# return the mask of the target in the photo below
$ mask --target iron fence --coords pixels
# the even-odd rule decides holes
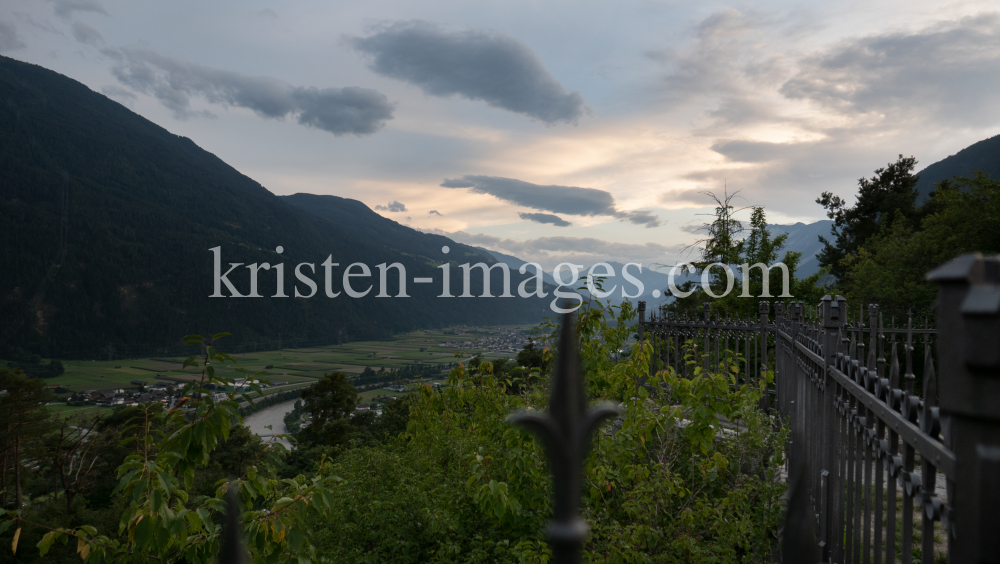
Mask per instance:
[[[645,304],[640,303],[640,335],[653,345],[653,370],[671,367],[683,374],[697,363],[707,368],[733,358],[740,365],[741,383],[759,384],[763,372],[774,370],[773,389],[763,405],[792,428],[794,456],[789,457],[788,474],[795,477],[786,533],[804,535],[800,520],[814,520],[815,544],[785,538],[787,559],[789,542],[805,551],[795,561],[845,563],[911,563],[917,551],[922,562],[1000,562],[1000,309],[1000,258],[967,254],[928,274],[941,287],[936,313],[938,329],[908,318],[906,327],[886,326],[874,304],[848,321],[848,306],[841,296],[827,296],[813,309],[800,302],[775,303],[772,322],[770,302],[761,302],[759,320],[729,320],[706,307],[703,320],[655,315],[645,318]]]

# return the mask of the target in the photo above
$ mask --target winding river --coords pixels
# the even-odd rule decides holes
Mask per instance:
[[[288,401],[271,406],[250,415],[244,418],[244,424],[255,434],[262,437],[266,441],[270,440],[272,435],[284,433],[286,430],[283,419],[285,414],[289,413],[294,408],[294,404],[297,399],[293,399]],[[279,441],[287,447],[291,449],[291,442],[285,439]],[[266,428],[269,424],[272,428],[270,429]]]

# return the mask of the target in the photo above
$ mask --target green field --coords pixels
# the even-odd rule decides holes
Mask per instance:
[[[467,328],[463,334],[455,334],[454,330],[423,330],[400,335],[390,341],[363,341],[320,347],[255,352],[234,355],[240,366],[252,372],[260,371],[271,365],[264,378],[272,382],[304,383],[318,380],[327,372],[340,371],[350,376],[360,374],[368,365],[377,370],[383,367],[388,370],[418,363],[439,364],[454,362],[456,348],[438,346],[443,341],[458,343],[471,341],[485,336],[492,330],[526,330],[530,327]],[[91,389],[134,388],[130,380],[142,380],[150,383],[162,381],[190,381],[200,377],[200,372],[191,367],[181,370],[182,357],[160,357],[145,359],[120,359],[109,361],[64,360],[65,373],[58,377],[44,380],[49,385],[59,385],[74,393]],[[481,349],[469,348],[463,350],[469,354],[484,353],[485,358],[494,359],[510,355],[488,353]],[[218,374],[233,375],[233,371],[218,369]],[[225,341],[221,340],[217,347],[225,352]],[[0,361],[0,366],[6,366],[7,361]]]

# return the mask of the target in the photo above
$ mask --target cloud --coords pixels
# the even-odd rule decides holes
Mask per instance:
[[[15,27],[8,22],[0,21],[0,52],[17,50],[25,47],[25,45],[20,38]]]
[[[482,234],[473,234],[463,231],[449,233],[441,230],[431,230],[430,232],[446,236],[456,241],[515,256],[523,260],[541,262],[545,268],[552,268],[556,262],[571,260],[589,264],[597,261],[610,260],[625,262],[635,261],[650,264],[657,261],[664,262],[668,257],[675,256],[683,250],[684,245],[669,246],[657,243],[623,243],[585,237],[566,237],[562,236],[544,237],[523,241],[519,241]]]
[[[550,212],[584,216],[611,215],[617,213],[613,196],[607,191],[596,189],[553,185],[543,186],[515,179],[487,176],[467,175],[457,179],[445,179],[440,186],[450,188],[467,188],[474,193],[487,194],[508,202]]]
[[[102,6],[95,0],[51,0],[55,6],[54,12],[59,16],[68,20],[75,12],[90,12],[108,15]]]
[[[269,8],[264,8],[257,11],[256,15],[267,18],[273,19],[277,19],[279,18],[278,14]]]
[[[377,73],[417,85],[427,94],[444,97],[457,95],[531,117],[549,124],[574,123],[587,111],[582,97],[577,92],[569,92],[555,80],[536,55],[519,40],[493,32],[476,30],[451,32],[424,21],[408,21],[384,26],[371,36],[352,38],[352,44],[355,49],[371,57],[370,68]]]
[[[932,120],[958,126],[981,126],[984,122],[1000,119],[1000,111],[995,94],[1000,88],[1000,13],[986,13],[953,21],[941,22],[913,33],[900,32],[872,35],[838,45],[800,60],[798,72],[781,87],[781,93],[791,99],[806,99],[842,112],[897,116],[925,115]]]
[[[72,31],[75,39],[79,42],[84,44],[88,44],[96,46],[103,43],[103,38],[97,30],[81,22],[74,22],[72,26]]]
[[[376,205],[374,209],[379,211],[400,212],[404,212],[408,211],[405,205],[397,201],[392,201],[386,206]]]
[[[380,130],[393,116],[394,107],[382,93],[372,89],[354,87],[336,88],[294,87],[275,78],[244,75],[236,72],[212,68],[177,59],[143,47],[104,49],[102,52],[116,61],[112,72],[121,83],[137,92],[153,95],[181,120],[206,113],[191,111],[190,104],[191,97],[201,97],[212,103],[247,108],[264,118],[280,119],[292,115],[301,124],[323,130],[338,136],[351,134],[359,136],[372,134]]]
[[[646,53],[647,57],[662,65],[667,71],[662,89],[664,100],[669,106],[676,108],[697,103],[704,115],[719,126],[728,127],[755,123],[781,121],[771,105],[760,99],[762,90],[772,92],[788,72],[783,57],[766,52],[762,47],[773,43],[774,37],[769,33],[777,23],[766,16],[753,11],[742,12],[735,9],[727,9],[713,14],[698,23],[694,30],[694,39],[688,47],[680,50],[666,49]]]
[[[609,192],[597,189],[554,185],[538,185],[516,179],[488,176],[467,175],[454,179],[446,179],[439,185],[448,188],[466,188],[475,193],[491,195],[503,201],[540,210],[570,215],[591,216],[610,216],[637,224],[644,224],[648,227],[656,227],[660,225],[659,218],[646,211],[623,212],[617,209],[614,198]]]
[[[436,210],[431,210],[427,213],[430,215],[435,215],[444,217],[443,216],[443,214],[442,214]]]
[[[551,224],[558,227],[564,227],[572,225],[558,216],[550,214],[540,213],[522,213],[524,212],[518,214],[521,219],[546,224]]]
[[[645,210],[639,210],[631,212],[625,212],[624,218],[631,223],[638,225],[645,225],[646,228],[653,228],[658,227],[662,224],[658,217]]]

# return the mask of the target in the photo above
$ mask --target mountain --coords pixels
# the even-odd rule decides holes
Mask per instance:
[[[995,179],[1000,178],[1000,134],[993,137],[980,141],[962,150],[957,153],[930,165],[918,173],[919,179],[916,185],[919,194],[917,202],[922,202],[935,188],[934,184],[958,175],[969,177],[973,176],[975,171],[982,171]]]
[[[789,234],[783,251],[793,251],[803,253],[797,272],[799,278],[809,277],[820,269],[816,255],[823,248],[817,237],[821,235],[829,238],[832,220],[823,220],[810,224],[798,223],[791,225],[770,225],[769,229],[772,235]],[[632,300],[646,300],[650,306],[666,300],[660,296],[668,287],[670,269],[660,266],[655,270],[649,268],[650,265],[644,265],[641,274],[636,267],[630,267],[629,274],[643,283],[643,294]],[[606,291],[618,284],[615,294],[609,297],[614,304],[620,304],[624,299],[621,294],[623,283],[628,294],[633,295],[639,290],[633,283],[624,280],[621,274],[624,264],[613,261],[607,261],[616,275],[614,278],[609,278],[605,285]],[[518,258],[480,247],[476,248],[481,251],[487,253],[498,261],[506,264],[514,271],[527,262]],[[678,286],[689,280],[700,281],[700,275],[680,274],[680,271],[673,282]],[[546,272],[543,279],[548,283],[556,284],[551,274]],[[660,295],[653,297],[653,290],[660,290]],[[583,290],[582,294],[587,297],[590,293]],[[584,269],[583,274],[591,265],[587,264]]]
[[[805,278],[817,272],[820,268],[817,257],[823,246],[819,239],[820,235],[830,240],[831,236],[832,220],[823,220],[808,224],[799,222],[792,225],[769,225],[769,230],[772,235],[788,234],[784,251],[800,252],[802,255],[796,275],[799,278]]]
[[[75,81],[44,68],[0,56],[0,262],[0,358],[14,346],[54,357],[96,358],[112,347],[120,358],[173,351],[183,334],[231,331],[230,347],[260,347],[283,343],[330,343],[347,338],[384,338],[398,332],[450,324],[532,323],[546,313],[548,304],[526,299],[436,299],[443,283],[439,264],[464,262],[467,257],[484,257],[479,251],[439,236],[424,234],[391,222],[353,200],[303,195],[280,198],[185,137],[179,137]],[[251,274],[246,265],[282,265],[285,298],[277,297],[279,269],[258,270],[258,298],[208,297],[215,292],[214,251],[221,248],[221,274],[233,263],[242,263],[228,277],[240,295],[251,293]],[[378,263],[405,265],[409,298],[379,298]],[[356,288],[374,287],[366,297],[355,299],[345,295],[340,274],[355,261],[369,265],[373,277],[351,280]],[[309,300],[293,297],[296,288],[309,295],[309,288],[292,274],[299,263],[313,263],[315,274],[302,267],[319,289]],[[323,261],[329,257],[341,266],[332,271],[332,289],[343,294],[326,298]],[[453,295],[461,293],[461,279],[453,266],[450,281]],[[388,270],[388,295],[397,295],[396,270]],[[435,283],[416,284],[413,277],[430,277]],[[447,257],[441,253],[443,243],[454,249]],[[474,289],[482,284],[477,271],[472,278]],[[230,294],[220,282],[221,296]]]
[[[421,257],[426,260],[440,262],[446,258],[459,263],[484,261],[488,263],[496,261],[492,255],[479,248],[458,243],[443,236],[421,232],[405,226],[378,214],[359,201],[330,195],[318,195],[299,193],[288,196],[278,196],[279,200],[309,214],[332,223],[353,236],[379,248],[392,249],[414,257]],[[450,248],[447,256],[442,253],[444,245]]]

